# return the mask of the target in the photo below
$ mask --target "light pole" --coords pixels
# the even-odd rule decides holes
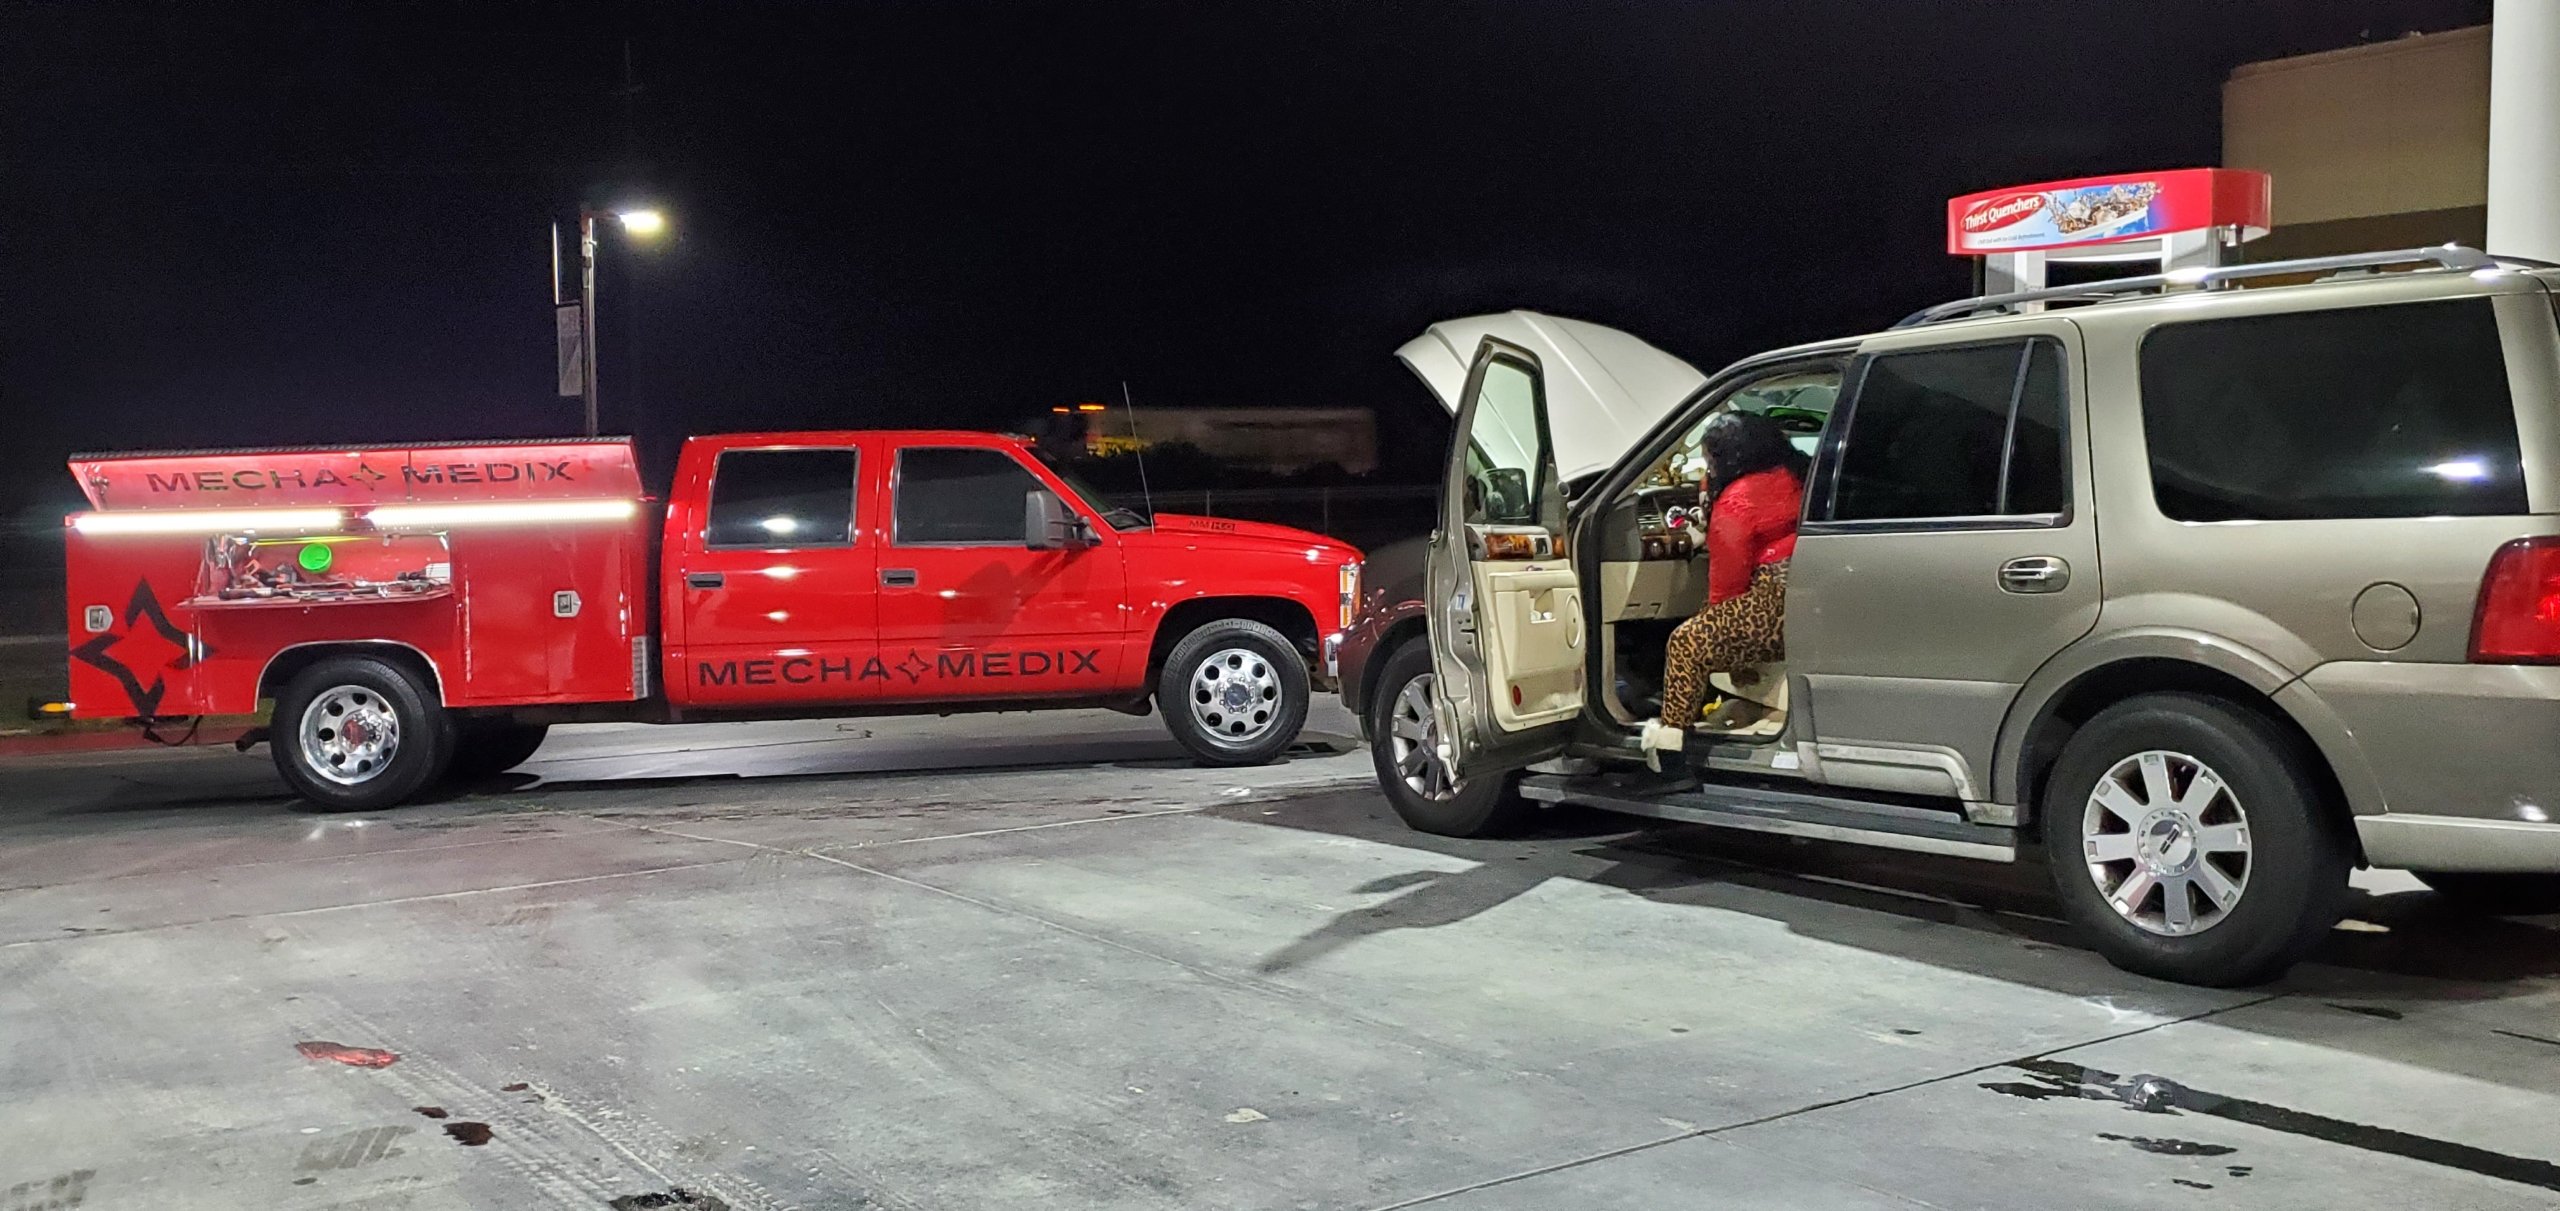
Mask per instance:
[[[579,393],[583,402],[585,436],[598,436],[600,422],[597,383],[596,313],[595,282],[596,224],[600,216],[618,220],[629,235],[647,240],[663,233],[667,221],[660,210],[645,208],[603,212],[581,207],[578,234],[580,262],[579,339]],[[563,302],[558,296],[558,233],[553,227],[555,308]]]

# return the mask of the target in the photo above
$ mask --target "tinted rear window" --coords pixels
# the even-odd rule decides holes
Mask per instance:
[[[2162,327],[2145,338],[2140,357],[2143,414],[2156,502],[2165,515],[2183,521],[2265,520],[2515,514],[2526,512],[2518,434],[2491,301],[2468,299],[2181,323]]]

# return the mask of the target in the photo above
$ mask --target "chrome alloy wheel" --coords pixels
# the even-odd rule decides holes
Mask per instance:
[[[340,685],[319,694],[304,711],[299,729],[301,750],[306,766],[319,777],[341,785],[357,785],[371,780],[386,770],[398,752],[401,739],[400,721],[390,705],[378,692],[361,685]]]
[[[1425,672],[1409,680],[1396,696],[1387,720],[1390,751],[1397,774],[1411,793],[1425,800],[1445,800],[1455,795],[1456,785],[1441,754],[1436,716],[1430,699],[1437,682],[1434,674]]]
[[[1280,713],[1281,681],[1267,660],[1255,651],[1240,647],[1221,649],[1205,659],[1191,676],[1190,711],[1205,732],[1223,742],[1241,745],[1251,742],[1269,730]]]
[[[2244,809],[2223,778],[2196,757],[2152,749],[2125,757],[2096,782],[2083,812],[2081,847],[2088,873],[2115,912],[2147,932],[2174,937],[2192,936],[2221,923],[2242,899],[2252,866],[2252,842]]]

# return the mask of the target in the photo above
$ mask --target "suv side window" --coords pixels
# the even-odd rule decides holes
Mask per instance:
[[[1845,421],[1822,521],[1932,520],[2047,516],[2062,513],[2067,503],[2063,434],[2063,349],[2054,341],[2038,339],[1882,354],[1866,360]]]
[[[1467,473],[1466,520],[1471,525],[1539,525],[1545,512],[1543,472],[1550,453],[1539,407],[1537,378],[1531,368],[1508,358],[1498,357],[1484,364],[1473,423],[1465,436]]]
[[[850,449],[799,449],[795,450],[727,450],[717,456],[709,499],[706,542],[712,548],[800,548],[850,545],[853,541],[857,451]]]
[[[2526,510],[2519,437],[2491,299],[2479,298],[2194,321],[2162,326],[2146,336],[2139,351],[2142,408],[2155,500],[2165,517],[2189,522],[2523,514]]]
[[[1025,494],[1044,485],[1005,451],[972,447],[916,447],[898,453],[893,512],[896,542],[903,544],[1022,546],[1024,538]]]

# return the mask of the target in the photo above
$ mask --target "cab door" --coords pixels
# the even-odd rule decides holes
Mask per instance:
[[[1956,343],[1924,329],[1879,337],[1862,346],[1810,486],[1787,584],[1786,633],[1790,673],[1814,735],[1808,774],[1835,784],[1987,800],[1992,753],[2002,720],[2024,683],[2042,664],[2094,628],[2101,604],[2099,551],[2091,500],[2079,332],[2067,318],[2013,320],[1987,336]]]
[[[841,703],[874,696],[886,679],[878,654],[877,550],[857,525],[857,486],[868,451],[861,442],[838,445],[726,449],[717,455],[708,484],[697,489],[707,502],[699,527],[682,538],[682,567],[675,569],[684,659],[670,676],[688,704],[723,706]]]
[[[1120,537],[1087,510],[1089,505],[1038,476],[1020,446],[1004,445],[912,445],[896,450],[879,575],[879,643],[891,677],[885,694],[904,699],[1086,697],[1121,689],[1128,578]],[[1093,543],[1034,550],[1026,542],[1025,498],[1032,491],[1056,492],[1085,523]]]
[[[1488,337],[1480,346],[1468,372],[1442,495],[1442,521],[1431,537],[1428,564],[1428,619],[1436,677],[1435,708],[1450,768],[1462,779],[1529,764],[1561,753],[1583,707],[1585,646],[1580,587],[1563,549],[1565,504],[1549,427],[1544,375],[1538,358],[1526,350]]]

